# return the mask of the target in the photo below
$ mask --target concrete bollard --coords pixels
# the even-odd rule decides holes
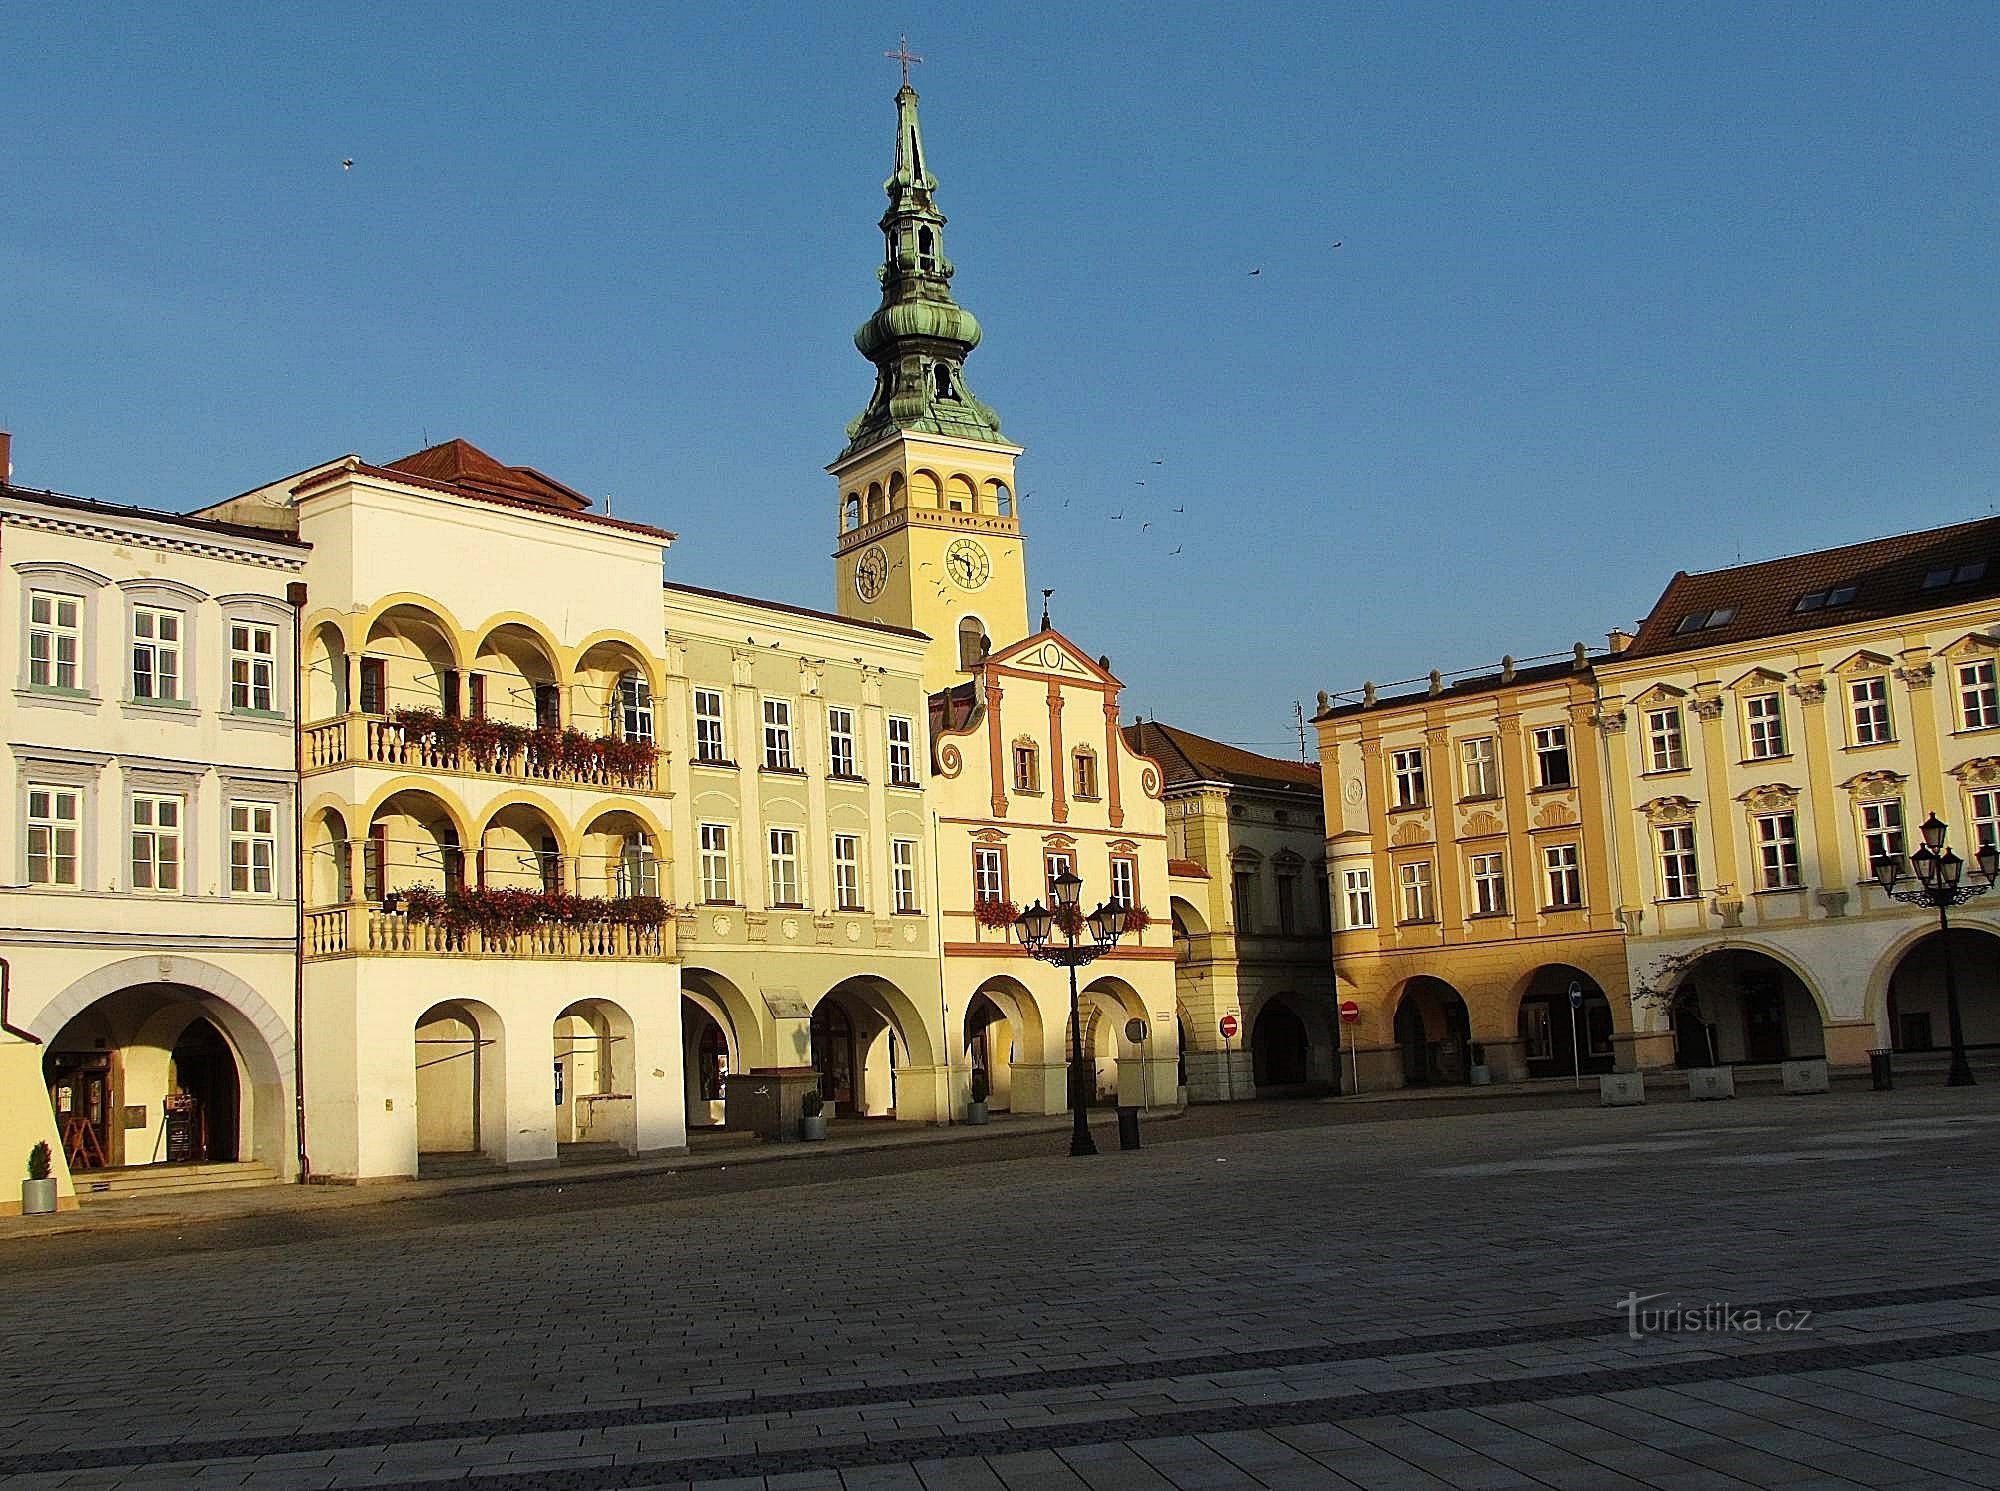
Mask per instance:
[[[1803,1095],[1825,1093],[1830,1090],[1829,1066],[1825,1059],[1786,1060],[1782,1065],[1783,1091],[1789,1095]]]
[[[1629,1106],[1642,1105],[1646,1102],[1643,1072],[1611,1072],[1600,1076],[1600,1106]]]
[[[1736,1096],[1733,1077],[1733,1069],[1729,1067],[1706,1067],[1689,1069],[1688,1082],[1690,1098],[1697,1101],[1732,1099]]]

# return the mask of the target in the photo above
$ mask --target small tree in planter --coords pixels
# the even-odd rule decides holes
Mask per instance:
[[[983,1125],[988,1122],[989,1083],[986,1071],[982,1068],[974,1068],[971,1075],[969,1091],[968,1124]]]
[[[1701,1030],[1707,1067],[1715,1067],[1718,1063],[1710,1026],[1700,1013],[1699,990],[1682,976],[1701,957],[1699,953],[1665,955],[1648,968],[1632,992],[1633,1001],[1666,1014],[1678,1042],[1681,1019],[1691,1019]]]
[[[828,1119],[824,1113],[824,1099],[816,1087],[807,1091],[801,1099],[801,1139],[808,1141],[825,1140],[828,1134]]]
[[[31,1148],[27,1162],[27,1177],[22,1184],[22,1214],[27,1215],[53,1213],[57,1208],[57,1183],[51,1175],[52,1155],[47,1141],[40,1141]]]

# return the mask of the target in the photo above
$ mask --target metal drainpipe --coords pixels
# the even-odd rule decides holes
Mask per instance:
[[[947,966],[944,948],[941,890],[941,863],[939,857],[939,818],[934,808],[931,813],[933,847],[932,861],[933,909],[929,918],[934,929],[939,980],[941,1031],[947,1090],[946,1126],[955,1122],[955,1093],[953,1083],[955,1047],[950,1026],[947,984]]]
[[[44,1044],[41,1038],[10,1023],[8,1017],[8,1002],[11,989],[11,970],[9,962],[5,957],[0,957],[0,1031],[4,1031],[34,1045]]]
[[[303,840],[303,771],[305,751],[302,724],[303,714],[302,631],[303,613],[307,600],[307,586],[302,582],[291,582],[287,587],[287,599],[294,611],[292,634],[292,676],[295,754],[294,806],[293,818],[294,844],[295,949],[294,962],[294,1056],[295,1126],[299,1185],[310,1184],[311,1168],[308,1154],[303,1039],[306,872],[306,859]]]

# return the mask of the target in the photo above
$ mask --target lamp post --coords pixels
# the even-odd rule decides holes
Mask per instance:
[[[1076,970],[1114,949],[1125,928],[1127,907],[1116,899],[1108,900],[1086,916],[1079,912],[1082,879],[1067,869],[1051,883],[1052,910],[1037,902],[1020,913],[1013,924],[1017,938],[1030,957],[1069,969],[1071,1046],[1069,1072],[1069,1094],[1073,1120],[1070,1156],[1094,1155],[1098,1152],[1089,1132],[1085,1105],[1079,1000]],[[1064,942],[1051,942],[1051,930],[1061,930]],[[1088,930],[1089,941],[1080,940],[1080,933]]]
[[[1975,1084],[1966,1054],[1949,932],[1948,910],[1991,891],[2000,875],[2000,849],[1989,843],[1978,848],[1975,858],[1982,883],[1962,883],[1964,861],[1946,846],[1947,826],[1933,812],[1919,829],[1925,844],[1909,859],[1915,885],[1898,887],[1906,872],[1900,854],[1875,859],[1871,868],[1878,885],[1895,900],[1938,910],[1951,1054],[1947,1083],[1955,1087]]]

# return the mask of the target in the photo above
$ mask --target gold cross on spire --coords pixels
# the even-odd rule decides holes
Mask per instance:
[[[908,53],[907,34],[899,36],[899,47],[896,51],[883,53],[885,58],[899,61],[901,65],[902,79],[902,86],[909,87],[909,70],[911,63],[920,63],[924,60],[921,56]]]

